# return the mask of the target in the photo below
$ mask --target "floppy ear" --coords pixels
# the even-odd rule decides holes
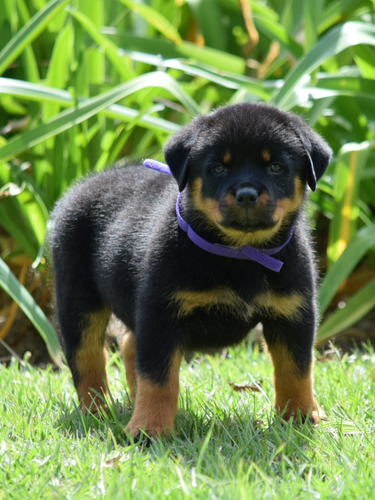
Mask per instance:
[[[183,134],[179,133],[176,135],[171,137],[164,148],[164,153],[165,159],[173,175],[177,181],[180,191],[182,191],[186,185],[189,157],[191,147],[187,141],[182,138]]]
[[[317,181],[321,178],[328,166],[332,156],[332,151],[331,149],[323,138],[309,127],[306,124],[302,129],[298,130],[298,135],[304,147],[307,158],[307,182],[310,188],[315,192]]]
[[[168,140],[165,146],[164,151],[165,160],[178,183],[179,189],[181,192],[186,185],[188,177],[188,173],[191,150],[198,136],[198,130],[201,129],[203,117],[197,117],[189,124],[185,126]]]

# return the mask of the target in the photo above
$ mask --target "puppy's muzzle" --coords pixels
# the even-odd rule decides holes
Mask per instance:
[[[258,201],[259,197],[259,193],[258,190],[253,187],[243,187],[238,189],[235,195],[235,200],[238,205],[242,208],[250,208],[254,206]]]
[[[242,231],[251,232],[272,227],[278,222],[274,219],[277,206],[276,201],[264,187],[260,185],[258,186],[251,183],[247,183],[232,188],[219,200],[219,209],[222,217],[220,221],[221,226],[228,227]]]

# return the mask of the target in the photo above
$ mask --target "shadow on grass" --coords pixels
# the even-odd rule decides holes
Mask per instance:
[[[113,401],[108,404],[106,410],[85,413],[81,411],[76,402],[72,399],[71,406],[62,402],[60,418],[56,421],[56,426],[62,434],[69,437],[73,436],[77,438],[85,438],[88,436],[96,436],[100,439],[106,440],[109,438],[120,444],[128,444],[128,439],[124,431],[124,429],[131,417],[133,409],[132,404],[128,401],[121,403],[118,401]]]
[[[252,415],[246,415],[242,408],[229,411],[205,405],[198,412],[189,407],[179,410],[176,421],[176,431],[171,437],[154,440],[144,436],[136,443],[123,431],[132,416],[133,406],[128,400],[124,405],[114,400],[106,412],[99,414],[83,414],[76,405],[73,409],[62,403],[61,415],[56,424],[63,436],[81,439],[88,437],[112,442],[116,446],[140,445],[156,456],[166,453],[182,457],[186,460],[196,460],[205,453],[216,456],[237,457],[242,460],[251,461],[273,462],[278,456],[293,455],[301,453],[313,444],[316,430],[310,422],[286,422],[279,416],[275,416],[273,410],[264,413],[264,419],[254,419]]]

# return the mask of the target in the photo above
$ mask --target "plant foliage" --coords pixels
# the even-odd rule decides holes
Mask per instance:
[[[375,195],[374,139],[375,127],[375,32],[373,0],[317,0],[310,2],[271,0],[142,0],[109,0],[105,3],[86,0],[3,0],[0,12],[0,171],[0,219],[2,230],[13,241],[12,245],[0,243],[1,259],[0,285],[17,302],[46,340],[51,352],[56,355],[56,338],[47,319],[34,301],[19,287],[19,293],[11,293],[17,280],[11,270],[15,256],[32,260],[33,266],[44,272],[48,215],[54,204],[72,182],[90,171],[99,171],[123,155],[131,162],[152,155],[159,158],[166,138],[194,116],[224,104],[247,100],[270,102],[284,109],[299,113],[326,138],[335,151],[334,161],[313,197],[312,212],[317,216],[316,235],[327,234],[326,273],[320,288],[321,311],[325,313],[339,288],[358,264],[366,262],[372,270],[374,261]],[[323,320],[318,339],[324,341],[341,332],[374,307],[375,274],[371,270],[367,281],[342,309],[335,310]]]

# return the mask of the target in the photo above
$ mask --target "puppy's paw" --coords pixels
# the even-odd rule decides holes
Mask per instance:
[[[143,422],[132,418],[127,426],[126,425],[125,432],[136,442],[142,441],[145,439],[157,439],[161,437],[164,438],[171,436],[173,434],[174,430],[173,426],[171,426],[162,421],[160,422]]]
[[[80,407],[81,412],[86,415],[93,415],[99,418],[102,416],[108,415],[110,412],[110,408],[107,402],[101,397],[92,398],[90,402],[89,401],[81,402]]]
[[[328,417],[324,411],[318,404],[315,400],[312,404],[308,406],[304,405],[300,407],[296,404],[294,408],[288,408],[282,414],[283,419],[287,421],[294,419],[298,422],[303,422],[307,419],[314,425],[319,425],[323,421],[327,421]]]
[[[312,410],[309,416],[309,420],[315,425],[319,425],[321,422],[329,420],[324,410],[315,402],[315,406]]]

